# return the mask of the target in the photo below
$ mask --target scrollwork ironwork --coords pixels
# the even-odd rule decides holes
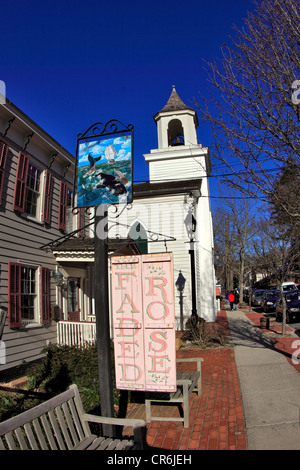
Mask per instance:
[[[121,122],[115,119],[113,119],[104,124],[100,122],[92,124],[84,133],[79,133],[77,137],[79,139],[89,138],[103,135],[110,134],[119,133],[127,131],[132,131],[134,127],[132,124],[125,125]]]
[[[115,219],[119,218],[123,213],[126,210],[131,210],[133,206],[132,207],[132,203],[126,203],[122,206],[121,204],[112,204],[108,206],[108,213],[109,217],[111,217]]]

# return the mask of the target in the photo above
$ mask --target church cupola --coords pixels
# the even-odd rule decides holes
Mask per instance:
[[[182,146],[197,145],[197,137],[196,130],[198,126],[198,121],[196,112],[191,108],[185,105],[178,95],[174,85],[173,90],[167,103],[162,110],[154,115],[154,119],[157,125],[158,139],[158,148],[161,149],[171,148],[177,146]]]

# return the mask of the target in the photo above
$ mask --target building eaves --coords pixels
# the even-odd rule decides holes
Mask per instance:
[[[166,182],[153,183],[149,182],[141,183],[135,183],[133,186],[133,198],[154,197],[191,192],[192,191],[199,191],[201,187],[202,179],[196,179],[182,180]]]

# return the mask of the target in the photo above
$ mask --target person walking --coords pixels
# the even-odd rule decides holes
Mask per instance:
[[[230,303],[228,299],[229,295],[229,291],[226,291],[225,297],[227,302],[228,307],[230,304]]]
[[[228,297],[228,300],[230,304],[230,310],[233,310],[233,308],[235,297],[233,292],[231,291]]]
[[[235,289],[234,296],[234,310],[238,310],[239,296],[239,292],[236,290]]]

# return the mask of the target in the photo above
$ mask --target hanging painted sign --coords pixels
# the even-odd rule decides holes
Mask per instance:
[[[112,266],[112,302],[114,337],[115,367],[117,389],[131,389],[150,391],[176,391],[175,313],[174,304],[173,262],[171,253],[160,253],[134,256],[117,256],[111,258]]]
[[[74,183],[74,192],[77,196],[76,207],[83,207],[96,206],[104,204],[128,203],[132,201],[132,177],[133,131],[131,125],[125,127],[118,121],[110,121],[105,125],[98,123],[93,125],[83,134],[79,134],[77,141],[76,156],[76,167]],[[98,129],[102,127],[101,133]],[[120,129],[120,124],[124,127]]]

